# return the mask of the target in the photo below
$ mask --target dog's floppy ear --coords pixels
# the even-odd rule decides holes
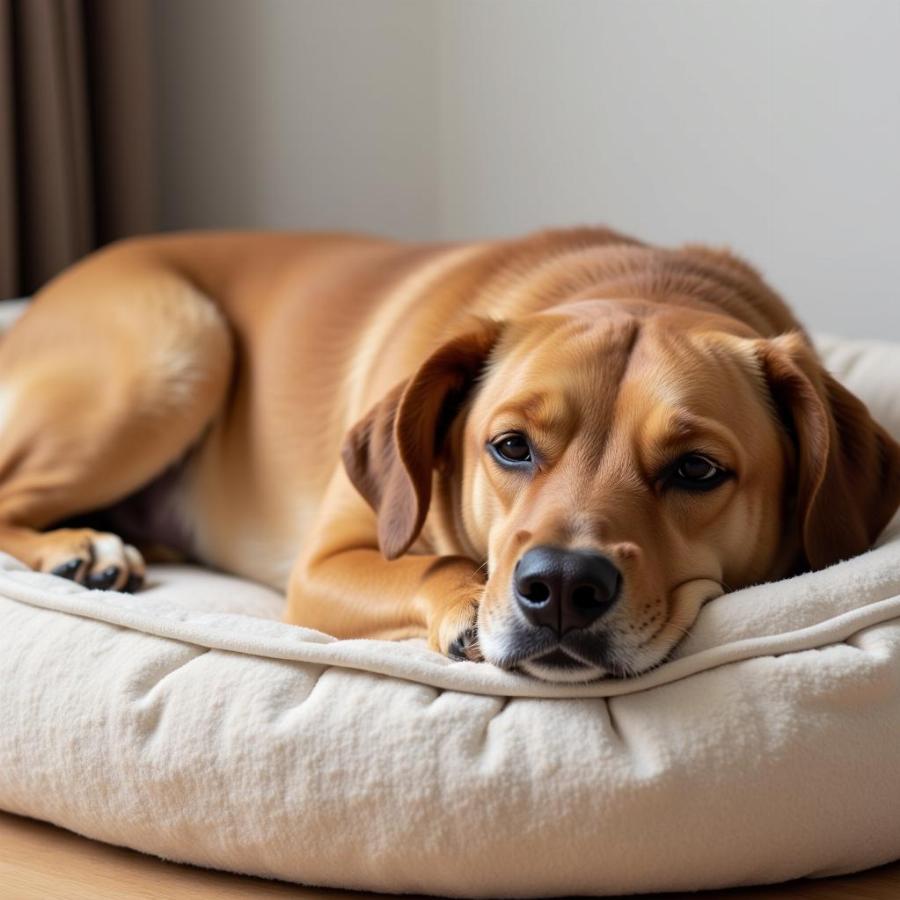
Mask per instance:
[[[796,513],[799,517],[801,542],[805,558],[803,568],[819,569],[868,550],[900,504],[900,446],[872,418],[865,405],[824,370],[801,333],[792,333],[758,343],[758,354],[774,403],[796,446]]]
[[[413,376],[393,389],[347,434],[342,449],[342,459],[350,480],[376,513],[379,546],[386,559],[396,559],[407,551],[420,533],[429,507],[435,462],[450,424],[473,382],[482,369],[501,330],[499,323],[483,319],[476,328],[443,344],[427,359]]]

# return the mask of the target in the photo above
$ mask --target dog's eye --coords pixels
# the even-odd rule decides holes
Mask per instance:
[[[706,490],[714,488],[727,479],[729,472],[710,459],[700,454],[693,453],[686,455],[679,459],[671,469],[670,482],[673,486],[688,490]]]
[[[531,448],[526,438],[522,434],[515,433],[504,435],[490,445],[495,455],[502,461],[514,463],[521,463],[530,462],[532,458]]]
[[[716,476],[719,470],[718,467],[705,457],[698,455],[690,455],[681,460],[676,470],[676,474],[678,477],[688,481],[705,481]]]

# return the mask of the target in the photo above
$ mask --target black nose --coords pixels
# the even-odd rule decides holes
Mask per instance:
[[[583,550],[567,550],[546,546],[531,548],[517,563],[514,574],[514,589],[517,603],[527,620],[534,625],[551,627],[561,635],[571,630],[588,626],[606,612],[614,603],[619,595],[621,580],[620,572],[610,560],[599,553]]]

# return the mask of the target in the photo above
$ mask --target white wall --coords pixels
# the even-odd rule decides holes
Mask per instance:
[[[322,0],[165,0],[157,5],[163,82],[165,216],[167,226],[234,224],[354,228],[412,237],[455,237],[515,233],[550,224],[605,222],[652,240],[728,242],[762,269],[814,329],[900,339],[900,4],[894,0]]]
[[[414,0],[159,0],[155,4],[162,144],[163,225],[167,228],[235,226],[286,228],[353,228],[413,237],[433,232],[437,215],[435,129],[433,38],[434,7]]]

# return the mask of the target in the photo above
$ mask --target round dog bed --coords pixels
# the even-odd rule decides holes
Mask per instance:
[[[280,598],[266,589],[188,566],[151,568],[149,589],[136,596],[90,591],[0,557],[0,808],[53,822],[86,835],[178,861],[324,886],[465,896],[595,895],[732,886],[854,871],[900,858],[900,520],[895,519],[872,552],[824,571],[733,593],[709,604],[671,661],[638,679],[577,686],[547,685],[480,664],[452,662],[413,642],[344,641],[279,623]],[[900,433],[900,347],[823,340],[827,361],[895,434]]]

